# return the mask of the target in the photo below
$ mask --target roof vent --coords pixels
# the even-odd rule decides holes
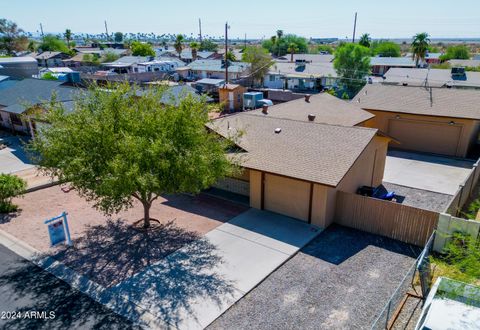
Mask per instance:
[[[305,97],[305,102],[309,103],[310,101],[311,94],[310,96],[310,94],[306,94]]]
[[[265,104],[266,105],[263,105],[262,109],[262,113],[264,114],[268,114],[268,110],[269,106]]]
[[[276,134],[279,134],[281,132],[281,128],[275,128],[275,130],[274,130]]]
[[[313,114],[308,114],[308,120],[310,121],[314,121],[316,116]]]
[[[408,86],[408,83],[406,82],[402,82],[403,87],[404,86]]]

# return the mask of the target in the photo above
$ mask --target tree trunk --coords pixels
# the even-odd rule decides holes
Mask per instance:
[[[147,229],[150,227],[150,211],[151,203],[145,202],[143,203],[144,211],[144,222],[143,226],[146,230]]]

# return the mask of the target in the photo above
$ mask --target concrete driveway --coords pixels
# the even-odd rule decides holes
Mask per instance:
[[[33,168],[34,166],[28,158],[23,148],[21,140],[15,136],[10,136],[6,137],[0,138],[0,144],[6,144],[7,148],[0,150],[0,173],[12,173]]]
[[[473,161],[455,159],[451,158],[401,151],[389,151],[387,156],[384,177],[384,181],[402,186],[415,188],[444,194],[453,195],[468,176],[471,171],[473,165]]]
[[[171,327],[181,329],[201,329],[207,326],[311,240],[320,233],[320,230],[300,221],[269,212],[250,209],[206,234],[204,238],[186,246],[140,273],[110,289],[114,293],[127,297],[154,314]]]

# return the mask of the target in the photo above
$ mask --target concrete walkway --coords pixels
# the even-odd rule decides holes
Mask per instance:
[[[226,223],[207,233],[203,239],[182,248],[165,259],[110,289],[112,294],[125,297],[165,322],[169,327],[181,329],[201,329],[206,327],[231,306],[287,260],[301,248],[319,234],[320,230],[300,221],[269,212],[250,209]]]
[[[468,176],[472,169],[473,162],[466,160],[461,160],[445,157],[400,151],[389,151],[386,161],[384,176],[384,181],[402,186],[415,188],[450,195],[454,195],[460,186]]]

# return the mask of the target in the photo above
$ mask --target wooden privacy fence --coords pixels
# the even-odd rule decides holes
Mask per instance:
[[[451,200],[445,211],[445,212],[454,216],[460,215],[462,208],[472,195],[474,189],[479,180],[480,176],[480,171],[479,166],[480,158],[473,166],[472,170],[468,176],[465,180],[459,187],[457,191]]]
[[[359,195],[338,191],[337,196],[335,222],[341,225],[384,236],[419,246],[424,246],[435,229],[439,218],[439,213],[420,209],[392,202],[366,197]]]

